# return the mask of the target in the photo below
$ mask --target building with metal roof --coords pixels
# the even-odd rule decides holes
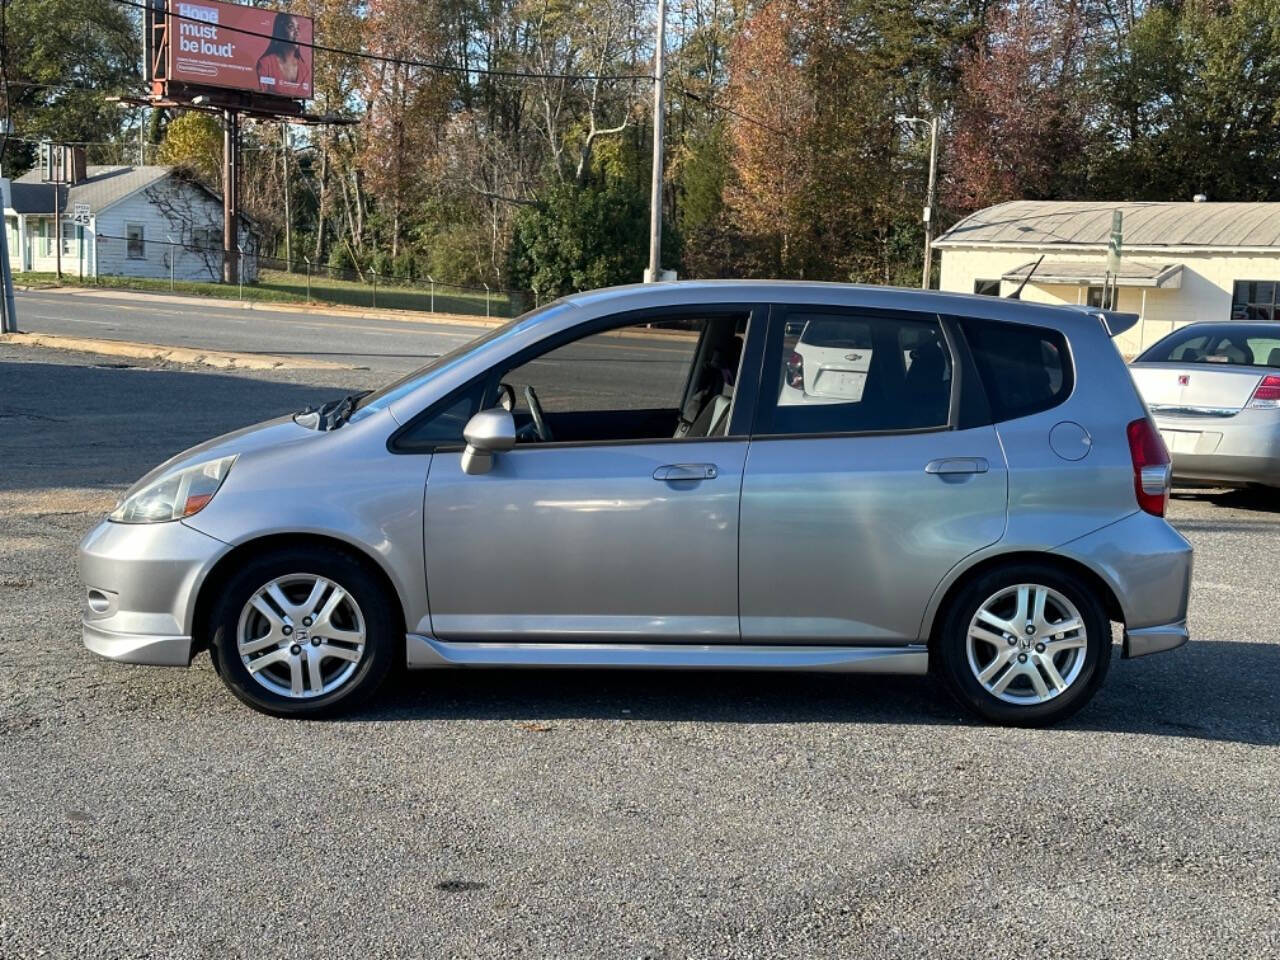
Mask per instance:
[[[89,166],[67,162],[65,179],[59,166],[56,178],[41,166],[12,181],[5,192],[5,226],[11,267],[14,273],[56,271],[80,277],[119,275],[205,281],[222,279],[222,197],[182,170],[169,166]],[[247,221],[241,228],[241,246],[245,251],[245,279],[256,277],[256,240]]]
[[[1181,324],[1193,320],[1277,317],[1277,293],[1280,289],[1280,203],[1011,201],[975,212],[957,223],[933,244],[941,253],[941,289],[974,293],[1007,294],[1026,280],[1022,298],[1045,302],[1102,304],[1104,298],[1119,310],[1140,314],[1140,324],[1121,339],[1122,350],[1136,352]]]

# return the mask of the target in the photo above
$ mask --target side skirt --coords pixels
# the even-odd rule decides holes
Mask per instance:
[[[423,635],[407,634],[407,665],[409,669],[431,669],[461,667],[513,667],[761,670],[894,674],[925,674],[928,670],[928,651],[924,645],[873,647],[659,644],[623,643],[560,643],[450,642]]]

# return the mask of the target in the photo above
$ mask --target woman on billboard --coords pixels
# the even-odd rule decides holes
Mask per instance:
[[[261,92],[285,96],[299,96],[310,88],[310,66],[298,41],[298,25],[295,17],[287,13],[281,12],[276,14],[273,24],[271,40],[256,65]]]

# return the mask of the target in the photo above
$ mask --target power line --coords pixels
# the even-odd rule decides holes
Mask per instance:
[[[470,67],[390,56],[361,50],[349,50],[316,43],[295,41],[296,46],[308,48],[314,52],[320,52],[400,66],[416,67],[446,73],[469,76],[473,74],[509,79],[587,81],[640,81],[651,82],[653,78],[646,74],[594,74],[550,73]],[[218,25],[218,29],[267,40],[276,39],[273,35],[238,27]],[[148,4],[139,0],[111,0],[115,3],[141,10],[154,9]],[[165,17],[193,22],[205,25],[205,21],[166,10]]]
[[[677,91],[683,96],[705,104],[709,107],[729,114],[742,120],[781,137],[791,137],[792,134],[710,98],[692,92],[682,87]]]

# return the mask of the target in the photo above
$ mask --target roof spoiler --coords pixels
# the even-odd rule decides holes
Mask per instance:
[[[1131,329],[1139,323],[1140,318],[1139,314],[1075,305],[1070,305],[1075,309],[1097,318],[1107,332],[1109,336],[1113,338]]]

